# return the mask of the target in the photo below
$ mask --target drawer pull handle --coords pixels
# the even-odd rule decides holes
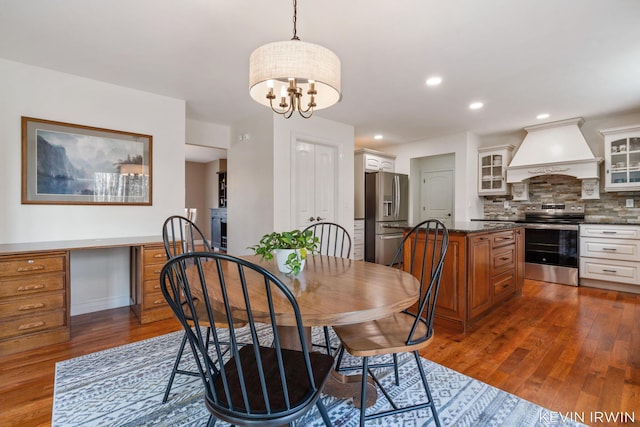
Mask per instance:
[[[484,241],[488,240],[488,238],[486,237],[480,237],[479,240]]]
[[[507,283],[503,285],[502,286],[503,289],[508,288],[511,284],[509,283]]]
[[[613,274],[617,273],[617,270],[605,269],[601,270],[604,272],[611,273],[615,273]]]
[[[162,254],[156,254],[152,257],[157,258],[163,258],[166,256]]]
[[[153,270],[154,273],[160,273],[161,272],[161,268],[160,270]]]
[[[19,292],[26,291],[40,289],[42,289],[46,286],[43,284],[37,284],[35,285],[21,286],[17,288],[17,291],[21,291]]]
[[[160,299],[158,300],[156,300],[152,303],[155,305],[163,304],[164,302],[164,300]]]
[[[43,303],[35,303],[33,304],[29,304],[23,305],[18,308],[19,311],[23,311],[41,308],[45,307],[45,304]]]
[[[27,272],[41,270],[45,269],[45,266],[43,265],[32,265],[34,266],[20,267],[16,270],[19,272]]]
[[[501,257],[500,260],[505,261],[507,261],[511,259],[510,257]]]
[[[155,286],[154,284],[153,289],[159,289],[160,287],[160,285],[158,284],[156,285]]]
[[[602,234],[617,234],[617,232],[615,231],[602,231]]]
[[[506,241],[513,240],[513,238],[509,237],[499,237],[495,239],[497,240],[495,241],[503,242],[501,241]]]
[[[26,330],[35,328],[40,327],[45,325],[45,322],[43,321],[39,321],[37,322],[29,323],[20,325],[18,328],[18,330],[23,331],[21,330]]]
[[[617,251],[617,248],[611,248],[603,247],[602,250],[605,251]]]

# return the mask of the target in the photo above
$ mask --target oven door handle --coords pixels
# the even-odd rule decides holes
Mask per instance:
[[[524,225],[526,229],[531,229],[554,230],[558,230],[575,231],[579,230],[579,225],[575,224],[558,224],[528,223]]]

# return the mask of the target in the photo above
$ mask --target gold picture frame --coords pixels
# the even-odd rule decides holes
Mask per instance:
[[[114,205],[152,205],[152,136],[28,117],[22,117],[22,204]]]

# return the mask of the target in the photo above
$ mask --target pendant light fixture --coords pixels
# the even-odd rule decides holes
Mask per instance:
[[[297,35],[296,21],[297,17],[297,1],[293,0],[293,36],[291,40],[266,44],[254,50],[250,57],[249,76],[250,95],[256,102],[270,107],[275,112],[289,119],[296,110],[303,118],[310,118],[314,110],[326,108],[338,102],[341,96],[341,67],[339,58],[330,50],[318,45],[300,41]]]

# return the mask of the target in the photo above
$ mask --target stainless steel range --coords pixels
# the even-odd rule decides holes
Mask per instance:
[[[584,221],[584,204],[571,204],[549,203],[551,204],[528,205],[525,209],[525,219],[517,222],[525,223],[525,278],[549,282],[578,286],[579,256],[579,224]]]

